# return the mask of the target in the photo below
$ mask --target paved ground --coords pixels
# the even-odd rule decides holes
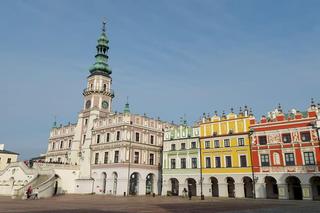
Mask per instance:
[[[263,212],[269,213],[280,212],[278,213],[288,212],[292,213],[297,212],[305,212],[309,213],[316,212],[320,212],[320,201],[298,201],[276,200],[264,200],[213,198],[206,198],[203,202],[198,198],[193,198],[190,202],[190,200],[178,197],[158,197],[154,198],[150,197],[116,197],[97,195],[66,195],[47,199],[33,200],[13,200],[8,197],[0,197],[0,212],[19,212],[38,213],[42,212],[47,213],[82,213],[131,212],[150,212],[154,213],[159,212],[180,212],[184,213],[195,212]]]

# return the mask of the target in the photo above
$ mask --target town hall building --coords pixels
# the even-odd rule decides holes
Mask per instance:
[[[77,123],[58,127],[53,127],[50,134],[48,149],[46,156],[46,162],[66,164],[79,167],[79,175],[74,181],[74,193],[90,193],[120,195],[131,195],[160,194],[160,187],[161,183],[160,176],[162,141],[164,130],[172,125],[158,119],[151,118],[144,115],[138,115],[130,112],[129,103],[127,102],[123,111],[119,113],[112,111],[112,101],[114,97],[112,86],[111,70],[108,64],[108,39],[105,30],[105,23],[103,23],[102,32],[96,47],[97,53],[95,57],[96,61],[90,69],[86,87],[83,92],[83,105],[82,110],[79,114]]]

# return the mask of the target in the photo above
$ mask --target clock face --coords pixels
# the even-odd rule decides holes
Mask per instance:
[[[103,101],[102,104],[102,108],[107,109],[109,105],[107,101]]]
[[[86,103],[86,109],[90,108],[91,106],[91,101],[89,99]]]

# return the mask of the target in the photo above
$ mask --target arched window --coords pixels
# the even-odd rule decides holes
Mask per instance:
[[[280,157],[279,153],[275,152],[274,154],[273,152],[273,160],[275,165],[280,165]]]

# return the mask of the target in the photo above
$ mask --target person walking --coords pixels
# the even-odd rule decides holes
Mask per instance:
[[[32,193],[32,189],[31,185],[30,185],[27,190],[26,192],[27,198],[28,199],[29,199]]]
[[[188,189],[188,195],[190,201],[192,197],[192,192],[190,188],[191,187],[188,187],[189,191]]]
[[[186,198],[188,197],[187,190],[185,187],[183,190],[183,197]]]

